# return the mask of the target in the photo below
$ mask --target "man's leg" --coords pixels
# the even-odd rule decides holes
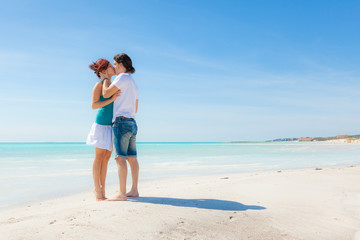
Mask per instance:
[[[138,159],[137,161],[136,141],[137,127],[136,122],[132,122],[132,131],[133,129],[132,135],[129,140],[129,143],[127,151],[128,159],[131,168],[132,178],[132,186],[131,190],[127,194],[128,197],[138,197],[139,195],[138,188],[139,168]]]
[[[126,132],[123,131],[123,123],[120,121],[116,121],[113,125],[114,141],[114,145],[116,153],[116,161],[118,169],[119,180],[120,186],[120,191],[118,195],[114,198],[108,200],[119,201],[123,201],[127,199],[126,194],[126,189],[127,169],[127,165],[126,160],[128,144],[128,138]]]
[[[139,169],[139,165],[137,159],[137,157],[128,157],[128,160],[131,168],[132,178],[132,186],[131,190],[127,194],[128,197],[137,197],[139,196],[138,189],[138,185]]]
[[[124,158],[116,158],[116,163],[117,161],[119,179],[120,187],[120,191],[118,195],[113,199],[110,200],[115,200],[122,201],[127,199],[126,193],[126,189],[127,171],[127,166],[126,159]]]

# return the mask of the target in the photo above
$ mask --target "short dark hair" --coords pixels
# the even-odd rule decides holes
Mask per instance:
[[[118,55],[114,56],[114,60],[118,63],[122,63],[125,68],[127,73],[133,73],[135,72],[135,68],[132,65],[132,61],[130,57],[126,54],[124,53],[120,53],[122,54],[116,54]]]

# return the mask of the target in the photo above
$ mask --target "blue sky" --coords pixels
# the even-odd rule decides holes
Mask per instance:
[[[136,71],[134,78],[139,86],[140,104],[137,119],[139,127],[138,141],[209,141],[264,140],[283,137],[330,136],[341,134],[360,134],[360,48],[359,43],[360,1],[318,1],[76,1],[15,1],[1,3],[0,26],[0,110],[0,141],[84,141],[96,114],[90,107],[91,90],[97,79],[87,65],[99,58],[108,58],[111,62],[115,54],[125,52],[132,58]]]

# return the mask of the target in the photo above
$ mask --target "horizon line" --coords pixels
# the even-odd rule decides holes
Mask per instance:
[[[137,142],[138,143],[230,143],[247,142],[265,142],[269,140],[259,141],[261,140],[257,141],[257,140],[255,141],[194,141],[155,141]],[[0,143],[82,143],[86,144],[86,142],[80,141],[71,141],[67,142],[61,141],[7,141],[9,142],[4,141],[0,141]]]

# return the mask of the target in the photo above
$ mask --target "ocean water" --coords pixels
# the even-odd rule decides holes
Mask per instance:
[[[140,182],[182,176],[218,174],[239,173],[261,171],[293,169],[352,165],[360,164],[360,144],[334,143],[138,143],[138,157],[140,165]],[[0,207],[5,207],[10,205],[30,202],[70,194],[81,191],[91,190],[93,186],[92,173],[92,165],[94,153],[94,148],[83,143],[0,143]],[[118,184],[118,179],[115,161],[112,155],[108,168],[107,184]],[[128,181],[131,182],[131,176],[129,171]]]

